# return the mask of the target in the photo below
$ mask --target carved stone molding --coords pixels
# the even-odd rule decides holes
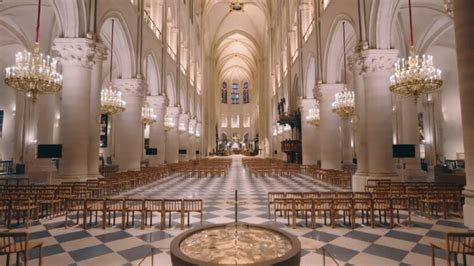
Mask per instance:
[[[115,88],[116,88],[124,94],[124,96],[128,96],[143,97],[146,86],[146,83],[141,79],[115,79],[113,82]]]
[[[340,83],[336,84],[318,84],[319,91],[321,95],[320,98],[323,101],[331,101],[331,102],[335,100],[335,94],[339,92],[344,88],[344,84]]]
[[[108,58],[108,50],[106,46],[104,44],[96,42],[94,46],[94,58],[93,56],[94,63],[98,63],[100,64]]]
[[[303,112],[307,112],[312,108],[316,107],[317,101],[317,100],[313,98],[314,99],[301,99],[299,103],[299,105],[301,109]]]
[[[363,68],[364,74],[392,74],[394,71],[394,65],[398,57],[398,50],[393,49],[387,50],[382,50],[373,49],[360,52],[363,59]]]
[[[165,111],[166,105],[166,98],[163,96],[147,96],[147,102],[149,103],[150,107],[154,108],[158,113],[162,113]]]
[[[53,45],[52,49],[58,53],[60,62],[64,66],[80,66],[88,68],[92,66],[95,53],[95,42],[89,39],[83,38],[56,38]]]
[[[166,115],[169,116],[175,117],[177,120],[179,113],[180,115],[180,111],[181,111],[179,107],[173,106],[175,107],[167,107],[166,110]]]

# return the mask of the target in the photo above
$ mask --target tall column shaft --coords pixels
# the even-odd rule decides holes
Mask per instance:
[[[471,37],[474,36],[474,28],[471,26],[474,25],[474,1],[468,0],[457,0],[453,1],[454,7],[454,18],[458,68],[459,74],[459,83],[463,131],[464,149],[465,154],[466,184],[463,194],[465,195],[464,216],[464,221],[465,225],[472,229],[474,228],[474,120],[471,115],[474,113],[474,91],[472,85],[474,82],[474,75],[471,73],[474,68],[474,39]]]
[[[180,162],[179,161],[179,156],[178,152],[179,150],[179,138],[178,123],[178,119],[180,111],[179,107],[168,107],[166,110],[166,115],[172,117],[175,123],[175,127],[171,129],[165,133],[166,137],[166,155],[165,160],[167,164]]]
[[[413,98],[404,97],[400,99],[402,107],[401,113],[402,111],[401,135],[400,144],[415,144],[415,158],[403,158],[404,165],[403,174],[404,179],[407,180],[426,177],[426,173],[421,170],[420,154],[419,145],[420,141],[419,139],[418,120],[417,116],[418,114],[417,107],[415,103]]]
[[[340,118],[340,128],[341,142],[342,156],[342,160],[344,165],[350,165],[352,164],[353,154],[353,149],[351,143],[351,119],[348,117],[343,117],[345,118]]]
[[[302,134],[302,151],[303,165],[316,165],[318,161],[321,157],[320,148],[320,131],[318,126],[311,125],[306,122],[306,116],[308,115],[311,108],[316,108],[316,99],[302,99],[300,104],[302,108],[301,120]]]
[[[88,175],[91,177],[96,177],[100,176],[99,169],[100,162],[99,159],[99,149],[100,151],[99,142],[100,126],[99,122],[100,110],[100,95],[102,84],[102,76],[103,62],[107,57],[106,53],[106,49],[104,45],[97,43],[95,44],[94,65],[92,66],[91,83],[90,104],[89,127],[89,138],[88,171]]]
[[[366,50],[361,53],[365,60],[364,63],[366,70],[364,77],[364,82],[366,91],[365,96],[367,120],[367,129],[366,133],[368,142],[368,176],[376,178],[388,178],[395,179],[392,151],[392,147],[393,141],[391,115],[392,117],[392,108],[389,78],[394,71],[394,62],[397,60],[398,50]]]
[[[179,154],[179,161],[188,161],[190,149],[189,151],[189,135],[188,131],[189,121],[189,115],[187,114],[180,114],[179,116],[179,120],[178,127],[184,126],[184,131],[180,130],[179,131],[179,150],[185,150],[187,154]]]
[[[150,105],[155,111],[157,118],[156,122],[150,126],[150,148],[157,148],[158,154],[150,157],[150,166],[155,167],[159,165],[163,165],[165,161],[165,133],[164,126],[165,106],[166,100],[164,96],[148,96],[147,98]]]
[[[363,62],[360,57],[360,52],[351,59],[351,68],[354,78],[355,106],[354,132],[355,142],[355,151],[357,163],[357,168],[356,172],[352,178],[352,187],[353,191],[365,191],[365,184],[368,173],[368,143],[367,135],[366,91],[364,83],[363,70]]]
[[[338,115],[332,112],[332,103],[334,100],[335,94],[343,89],[344,84],[319,84],[318,86],[321,94],[320,109],[320,115],[321,119],[320,126],[321,160],[321,168],[326,169],[332,169],[341,170],[341,144],[339,126],[339,119]]]
[[[141,79],[116,79],[114,83],[116,88],[120,90],[126,103],[126,109],[124,112],[117,114],[114,119],[115,125],[115,154],[116,162],[119,166],[119,171],[132,171],[139,170],[140,167],[143,149],[143,125],[141,121],[141,112],[143,101],[143,90],[144,84]]]
[[[63,84],[61,108],[60,131],[60,139],[63,146],[62,155],[60,162],[59,174],[61,179],[72,179],[85,178],[88,174],[89,130],[91,70],[93,51],[93,41],[88,39],[76,38],[57,38],[54,43],[54,49],[58,51],[63,69]]]

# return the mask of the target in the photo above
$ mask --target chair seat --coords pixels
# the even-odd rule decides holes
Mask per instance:
[[[463,253],[465,249],[466,248],[463,243],[455,242],[456,243],[452,244],[453,249],[452,250],[453,253]],[[446,250],[448,250],[448,247],[446,241],[435,241],[431,243],[431,245],[439,249]],[[469,249],[471,250],[465,254],[474,254],[474,243],[471,243],[471,246],[466,247]]]
[[[24,242],[11,244],[7,246],[3,246],[3,244],[4,243],[0,242],[0,255],[4,254],[13,253],[24,251]],[[28,241],[28,250],[33,249],[41,246],[45,243],[41,241]]]

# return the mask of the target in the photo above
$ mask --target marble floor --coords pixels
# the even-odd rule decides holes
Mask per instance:
[[[304,220],[298,220],[297,230],[286,226],[286,219],[278,218],[277,226],[297,236],[302,243],[301,265],[323,265],[321,250],[322,247],[335,257],[339,265],[351,264],[358,265],[431,265],[430,250],[430,243],[444,239],[444,233],[448,231],[469,231],[462,225],[462,220],[457,218],[444,219],[431,219],[415,214],[413,218],[414,223],[411,227],[401,226],[391,229],[379,224],[375,228],[359,225],[353,230],[339,223],[335,229],[322,225],[322,219],[318,219],[317,229],[311,229],[305,226]],[[179,229],[179,217],[174,215],[171,228],[160,230],[158,223],[152,228],[139,229],[139,222],[135,222],[135,226],[122,231],[120,223],[104,230],[98,226],[85,230],[72,224],[73,214],[68,222],[72,227],[64,228],[64,216],[42,221],[29,229],[31,239],[43,241],[45,246],[44,252],[43,265],[140,265],[151,265],[150,252],[154,248],[154,265],[170,265],[169,245],[172,239],[183,231]],[[199,198],[204,200],[204,224],[213,224],[228,223],[234,221],[234,207],[227,202],[233,199],[235,190],[238,190],[242,203],[239,207],[239,220],[248,223],[274,225],[273,218],[267,215],[267,191],[343,191],[340,189],[302,175],[294,176],[290,178],[278,177],[250,177],[242,164],[240,156],[235,156],[227,177],[203,178],[186,178],[174,175],[123,194],[130,197],[181,198]],[[31,265],[37,265],[38,252],[31,252]],[[445,264],[443,253],[437,253],[437,265]],[[198,214],[191,218],[191,228],[199,225]],[[333,261],[327,258],[326,265],[336,265]],[[5,255],[0,260],[0,265],[5,265]]]

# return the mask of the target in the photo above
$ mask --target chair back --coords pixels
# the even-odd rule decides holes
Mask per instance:
[[[464,233],[452,232],[448,232],[446,236],[446,237],[448,252],[455,253],[469,254],[473,255],[474,253],[474,233]]]
[[[0,232],[0,255],[7,254],[15,253],[23,251],[26,251],[28,248],[28,233],[26,232]]]

